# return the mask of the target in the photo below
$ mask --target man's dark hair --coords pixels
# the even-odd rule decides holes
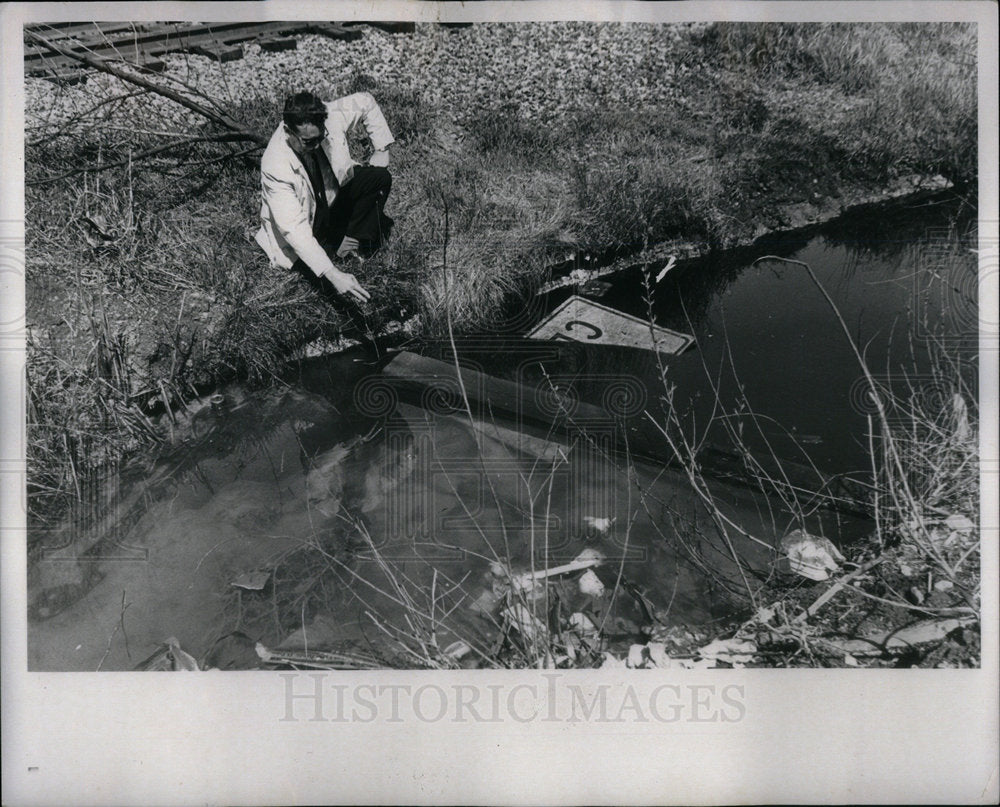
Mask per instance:
[[[298,127],[305,124],[312,124],[318,127],[323,127],[327,114],[326,109],[321,99],[307,91],[301,91],[286,98],[282,117],[285,125],[294,130]]]

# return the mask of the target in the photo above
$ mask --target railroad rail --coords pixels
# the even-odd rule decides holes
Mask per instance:
[[[29,25],[25,29],[41,34],[54,43],[71,50],[107,59],[127,61],[154,72],[162,71],[166,64],[159,58],[167,54],[184,52],[207,56],[225,62],[243,58],[245,45],[256,44],[264,50],[275,51],[295,49],[300,35],[317,34],[349,41],[363,36],[359,26],[372,26],[390,33],[408,33],[414,31],[414,24],[405,22],[344,22],[275,21],[254,23],[164,22],[59,22]],[[24,41],[24,66],[26,75],[71,82],[79,80],[87,73],[87,68],[68,56],[54,53],[43,46]]]

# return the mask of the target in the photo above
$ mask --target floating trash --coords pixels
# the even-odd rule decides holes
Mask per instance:
[[[781,546],[786,554],[791,571],[812,580],[821,581],[829,579],[831,572],[837,571],[845,559],[836,547],[826,538],[811,535],[802,530],[796,530],[782,538]]]
[[[588,596],[599,597],[605,593],[606,589],[599,577],[594,573],[592,569],[588,569],[577,581],[580,592]]]
[[[676,258],[672,255],[666,264],[659,272],[656,277],[655,282],[657,283],[661,282],[666,275],[676,264]]]
[[[590,516],[584,516],[583,521],[588,530],[601,536],[606,536],[609,532],[616,519],[614,518],[601,518]]]
[[[263,589],[271,576],[271,572],[266,570],[254,570],[242,574],[234,580],[230,582],[230,585],[237,588],[253,591],[259,591]]]

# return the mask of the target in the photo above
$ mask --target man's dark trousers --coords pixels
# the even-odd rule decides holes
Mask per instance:
[[[333,203],[329,208],[325,228],[317,221],[317,238],[326,247],[336,250],[345,236],[351,237],[359,241],[359,250],[362,255],[370,254],[385,242],[389,235],[393,222],[383,211],[392,183],[392,177],[387,168],[368,166],[356,166],[352,179],[340,188]]]

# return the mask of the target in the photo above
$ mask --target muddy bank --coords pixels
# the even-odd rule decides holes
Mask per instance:
[[[860,188],[826,189],[825,193],[806,190],[801,200],[778,202],[773,213],[752,222],[752,233],[727,244],[727,249],[747,248],[765,237],[785,234],[789,235],[836,220],[840,216],[868,211],[875,217],[886,207],[897,203],[918,201],[947,195],[953,184],[941,175],[911,175],[898,178],[882,189]],[[587,263],[605,265],[577,266],[564,275],[544,282],[538,290],[539,294],[601,278],[640,265],[667,261],[671,258],[681,261],[697,259],[708,255],[712,248],[705,242],[679,239],[654,245],[634,254],[618,257],[588,257]]]

